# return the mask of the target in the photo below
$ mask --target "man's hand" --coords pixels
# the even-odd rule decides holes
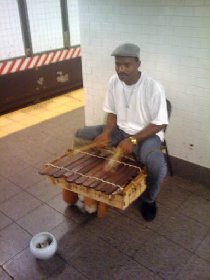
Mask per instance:
[[[127,138],[123,140],[119,143],[118,148],[120,148],[122,154],[127,155],[132,154],[134,146],[131,142],[132,141],[128,138]]]
[[[103,148],[101,147],[105,147],[108,146],[110,137],[110,135],[106,132],[105,131],[103,132],[95,138],[95,142],[97,143],[97,146]]]

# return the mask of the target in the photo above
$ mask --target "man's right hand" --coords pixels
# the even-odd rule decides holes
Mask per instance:
[[[104,131],[99,135],[95,138],[95,141],[98,147],[102,147],[100,148],[106,147],[108,146],[110,139],[110,137],[114,128],[116,127],[117,123],[117,117],[116,115],[112,113],[108,113],[107,118],[107,119]]]
[[[110,137],[109,133],[108,133],[104,131],[95,138],[95,142],[97,143],[97,146],[103,148],[101,147],[105,147],[108,146],[110,138]]]

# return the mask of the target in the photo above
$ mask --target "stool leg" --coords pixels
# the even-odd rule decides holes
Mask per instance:
[[[100,218],[102,218],[106,216],[108,209],[108,205],[104,203],[100,202],[99,201],[97,212],[97,216]]]
[[[78,195],[75,193],[69,190],[65,189],[63,189],[62,192],[62,196],[64,201],[69,204],[72,205],[76,203],[78,199]]]
[[[97,202],[94,200],[88,197],[85,197],[85,201],[84,202],[85,206],[85,210],[89,213],[93,213],[97,211]]]
[[[168,153],[167,143],[165,147],[166,153],[166,159],[169,171],[171,177],[172,175],[173,177],[173,171],[171,162],[170,157]]]

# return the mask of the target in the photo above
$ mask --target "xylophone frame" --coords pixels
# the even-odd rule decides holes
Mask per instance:
[[[62,178],[53,178],[49,176],[48,177],[53,184],[62,187],[62,194],[63,200],[67,203],[72,205],[76,203],[78,199],[78,194],[85,196],[85,206],[92,206],[96,201],[98,205],[97,210],[97,217],[105,217],[107,210],[107,206],[111,206],[119,209],[124,210],[133,202],[144,192],[146,188],[145,181],[145,174],[141,173],[129,184],[125,187],[123,191],[112,195],[107,195],[93,189],[88,189],[74,183],[68,183]]]

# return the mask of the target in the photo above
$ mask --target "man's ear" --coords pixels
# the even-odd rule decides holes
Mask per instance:
[[[140,67],[141,63],[141,62],[138,58],[137,63],[138,69]]]

